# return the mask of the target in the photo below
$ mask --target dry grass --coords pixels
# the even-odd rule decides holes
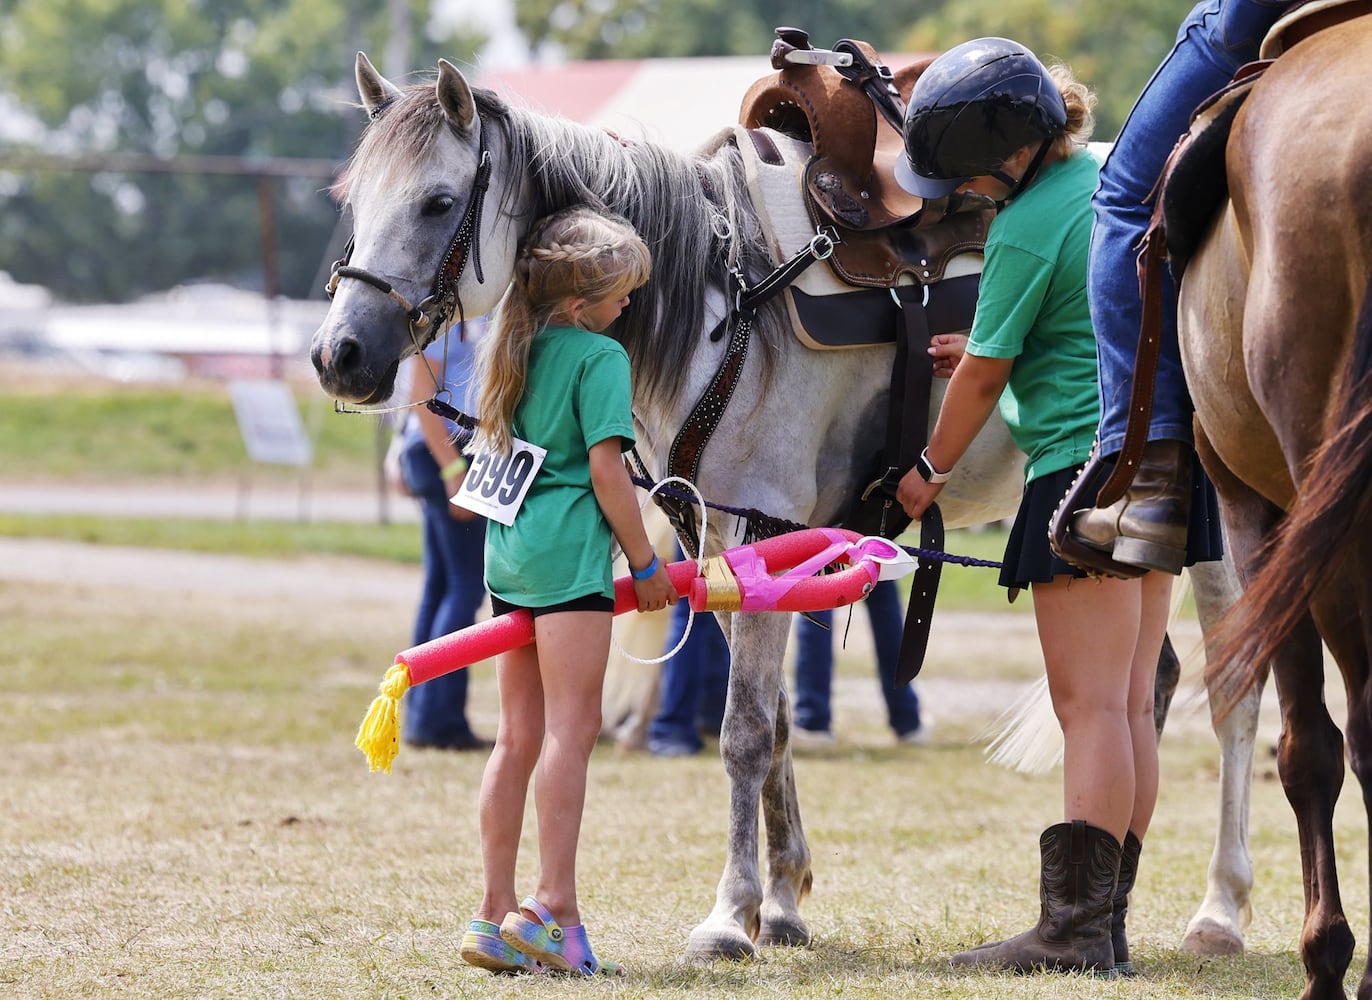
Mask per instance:
[[[663,761],[602,746],[594,761],[582,856],[583,908],[598,950],[631,965],[630,977],[616,984],[497,979],[462,965],[455,944],[479,890],[475,796],[483,761],[476,756],[404,751],[392,776],[370,775],[350,740],[377,682],[405,638],[413,593],[340,601],[336,581],[312,594],[222,597],[195,590],[0,582],[0,711],[10,724],[0,731],[0,886],[0,994],[12,998],[393,998],[603,995],[630,997],[1292,997],[1304,981],[1294,947],[1302,909],[1293,822],[1267,756],[1261,760],[1252,822],[1257,912],[1246,957],[1201,961],[1175,949],[1202,892],[1214,828],[1216,763],[1213,739],[1194,713],[1164,742],[1164,790],[1130,919],[1141,978],[1127,982],[953,973],[945,963],[952,950],[1021,929],[1036,911],[1036,835],[1059,815],[1059,775],[1030,778],[986,765],[970,739],[999,707],[983,693],[959,699],[967,675],[985,685],[1031,678],[1037,658],[1020,631],[997,632],[982,621],[946,619],[922,683],[927,707],[938,719],[933,746],[897,749],[881,723],[870,666],[851,653],[840,664],[837,747],[796,761],[803,811],[814,856],[815,888],[804,910],[816,937],[811,949],[768,949],[762,962],[691,967],[678,962],[689,930],[709,909],[722,862],[727,786],[717,757]],[[1351,784],[1337,814],[1347,905],[1356,933],[1367,927],[1365,822]],[[495,709],[490,670],[478,667],[472,696],[477,727],[490,733]],[[521,862],[524,884],[532,880],[537,849],[527,838]]]

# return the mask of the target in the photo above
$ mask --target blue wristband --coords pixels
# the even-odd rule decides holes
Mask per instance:
[[[659,559],[655,553],[652,560],[646,567],[641,570],[633,570],[631,567],[631,577],[635,580],[646,580],[653,576],[656,572],[659,566]]]

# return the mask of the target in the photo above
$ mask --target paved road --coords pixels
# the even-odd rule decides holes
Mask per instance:
[[[208,487],[169,485],[155,487],[133,486],[106,486],[17,483],[0,480],[0,513],[38,513],[187,518],[371,523],[392,522],[418,522],[417,506],[412,499],[393,494],[382,496],[375,490],[317,492],[307,489],[260,488],[252,485]]]
[[[69,583],[108,588],[131,587],[143,590],[201,591],[307,601],[343,599],[396,602],[399,614],[409,614],[419,588],[419,567],[366,560],[306,556],[280,560],[105,545],[43,539],[0,538],[0,579],[39,583]],[[395,494],[380,499],[375,492],[325,492],[256,488],[178,486],[70,486],[0,482],[0,512],[82,514],[128,517],[231,519],[339,523],[418,522],[416,503]]]

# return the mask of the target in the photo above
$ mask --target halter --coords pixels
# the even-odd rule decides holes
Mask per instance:
[[[412,304],[387,281],[373,272],[349,264],[354,245],[354,237],[350,235],[342,257],[332,264],[330,278],[325,288],[327,296],[332,299],[341,278],[354,278],[374,287],[394,300],[404,312],[417,348],[421,350],[434,340],[451,322],[460,303],[458,293],[459,282],[470,254],[478,283],[485,283],[480,256],[480,227],[485,195],[489,187],[492,166],[491,155],[485,144],[483,123],[478,118],[478,165],[473,178],[467,206],[434,278],[429,296],[416,305]]]

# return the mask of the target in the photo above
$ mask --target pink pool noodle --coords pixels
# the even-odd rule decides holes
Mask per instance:
[[[467,628],[437,638],[403,651],[395,656],[395,663],[406,665],[411,685],[419,684],[532,642],[534,638],[532,615],[522,609],[483,621]],[[687,595],[698,571],[696,561],[688,559],[670,563],[666,567],[669,576],[679,595]],[[615,580],[615,615],[638,610],[631,577],[625,576]]]

